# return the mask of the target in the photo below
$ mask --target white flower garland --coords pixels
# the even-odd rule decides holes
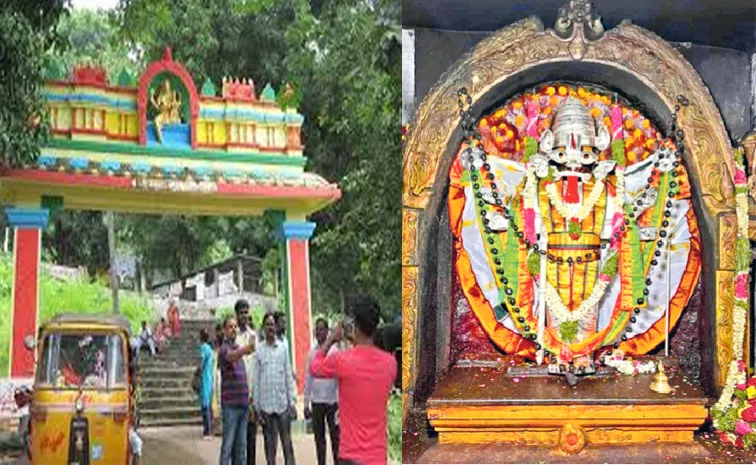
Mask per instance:
[[[653,361],[641,362],[621,359],[607,358],[604,363],[605,365],[613,368],[620,373],[626,375],[655,373],[657,370],[656,365]]]
[[[546,284],[546,301],[548,310],[552,317],[558,325],[564,322],[573,321],[581,321],[586,314],[597,306],[608,286],[609,282],[604,280],[598,279],[594,286],[592,293],[588,298],[582,301],[578,308],[572,311],[563,303],[561,298],[555,288],[548,281]]]
[[[593,210],[596,204],[602,195],[605,185],[604,179],[596,181],[588,197],[580,204],[568,205],[564,203],[557,191],[556,183],[552,183],[546,186],[546,192],[551,203],[560,215],[567,220],[575,218],[578,222],[582,222]]]

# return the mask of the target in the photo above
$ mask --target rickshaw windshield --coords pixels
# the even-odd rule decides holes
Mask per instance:
[[[41,388],[74,389],[107,389],[126,385],[126,370],[122,337],[116,334],[79,334],[67,332],[47,334],[44,339],[37,374],[37,383]]]

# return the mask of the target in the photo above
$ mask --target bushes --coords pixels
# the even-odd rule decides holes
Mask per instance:
[[[391,395],[388,408],[388,420],[387,424],[388,432],[388,452],[390,460],[397,463],[401,463],[402,459],[402,444],[401,429],[402,429],[401,420],[402,403],[400,393],[396,392]]]
[[[40,274],[39,324],[44,323],[60,313],[75,313],[97,315],[106,315],[112,313],[112,291],[98,283],[90,283],[85,280],[66,282],[55,279],[42,270]],[[8,357],[10,338],[11,307],[12,263],[12,256],[0,254],[0,376],[8,371],[9,362]],[[132,330],[138,330],[141,320],[154,321],[154,311],[145,299],[129,293],[120,293],[121,313],[130,321]]]

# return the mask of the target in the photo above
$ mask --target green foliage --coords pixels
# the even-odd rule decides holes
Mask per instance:
[[[525,138],[525,143],[524,160],[527,162],[530,158],[532,156],[536,154],[538,149],[538,141],[533,137],[529,136]]]
[[[78,9],[65,16],[58,22],[56,30],[62,44],[51,48],[47,51],[46,60],[56,65],[66,77],[70,75],[74,66],[81,64],[101,66],[106,69],[111,83],[121,85],[125,84],[129,85],[127,78],[138,74],[143,65],[134,54],[129,53],[129,48],[119,35],[117,27],[111,23],[106,12],[99,10]]]
[[[39,148],[46,140],[49,134],[49,120],[44,110],[44,103],[41,93],[44,64],[43,55],[46,42],[46,35],[35,27],[34,21],[21,12],[22,5],[15,5],[20,9],[16,9],[11,5],[6,4],[0,8],[0,107],[0,167],[18,167],[34,161],[39,154]],[[26,12],[38,19],[30,10]]]
[[[611,149],[613,160],[620,166],[626,166],[625,142],[624,139],[621,139],[612,141],[611,145]]]
[[[388,420],[387,424],[388,434],[388,450],[389,460],[400,463],[402,458],[401,415],[402,403],[400,395],[397,393],[393,393],[389,399],[388,412]]]
[[[728,432],[734,432],[736,423],[739,419],[738,414],[738,407],[731,407],[723,411],[713,407],[710,411],[711,416],[717,429]]]
[[[573,341],[577,337],[578,329],[579,322],[576,320],[563,322],[559,327],[560,337],[565,341]]]
[[[40,299],[39,322],[44,323],[60,313],[74,313],[100,315],[106,315],[111,313],[112,305],[112,295],[109,289],[97,283],[91,283],[85,280],[66,282],[53,278],[43,270],[40,274]],[[11,309],[11,285],[13,277],[11,256],[0,254],[0,373],[7,373],[8,365],[8,349],[10,337]],[[152,322],[155,318],[154,311],[145,299],[131,294],[121,294],[121,312],[129,321],[133,330],[138,330],[141,321]]]
[[[528,257],[527,263],[530,274],[535,275],[540,274],[540,255],[536,252],[531,252]]]
[[[618,262],[619,254],[615,253],[610,257],[609,257],[600,271],[611,278],[617,274],[618,270]]]
[[[103,221],[103,216],[101,212],[82,211],[68,211],[64,210],[52,213],[49,227],[43,231],[43,252],[47,260],[59,265],[75,267],[85,264],[90,276],[95,276],[99,270],[107,270],[109,266],[109,254],[107,238],[107,229]]]

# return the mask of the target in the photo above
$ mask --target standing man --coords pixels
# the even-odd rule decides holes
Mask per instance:
[[[221,399],[223,430],[220,460],[220,465],[246,465],[246,448],[247,424],[249,404],[249,390],[243,356],[253,353],[253,346],[240,346],[236,344],[238,325],[233,315],[225,318],[224,325],[225,339],[219,350],[219,362],[221,370]]]
[[[282,312],[278,311],[273,314],[275,323],[276,338],[281,341],[288,352],[288,341],[286,337],[287,326],[287,322],[286,315]]]
[[[316,446],[318,465],[326,465],[326,438],[325,433],[327,420],[331,443],[334,464],[338,464],[339,428],[336,422],[336,415],[338,407],[338,383],[336,379],[314,378],[308,369],[306,373],[305,388],[305,400],[304,415],[306,419],[312,416],[314,435]],[[328,333],[328,324],[324,318],[317,318],[315,326],[315,332],[317,344],[311,351],[308,364],[311,364],[316,352],[322,349],[327,339]],[[335,345],[329,350],[328,357],[339,350]]]
[[[236,339],[237,346],[245,346],[249,345],[253,348],[253,352],[243,357],[244,364],[246,369],[249,392],[251,396],[253,392],[254,369],[253,365],[254,361],[254,352],[256,345],[256,333],[249,316],[249,303],[243,299],[238,299],[234,307],[239,330]],[[256,461],[256,448],[257,426],[254,409],[254,404],[250,400],[250,405],[247,426],[247,465],[255,465]]]
[[[339,397],[338,399],[340,424],[339,465],[385,465],[387,461],[387,404],[392,386],[397,375],[397,364],[394,358],[374,345],[373,339],[379,320],[379,309],[377,303],[370,297],[360,296],[351,307],[349,313],[354,316],[355,324],[354,333],[346,335],[354,344],[354,348],[328,355],[331,347],[343,338],[343,330],[340,324],[330,333],[325,343],[316,353],[310,366],[310,373],[316,377],[334,378],[338,380]]]
[[[291,376],[291,367],[286,347],[276,338],[276,328],[275,319],[272,314],[266,314],[262,322],[265,334],[265,340],[260,344],[255,353],[254,393],[253,398],[256,414],[263,426],[267,465],[275,465],[277,443],[276,432],[280,438],[282,445],[286,465],[295,465],[291,436],[291,423],[296,417],[296,389]]]

